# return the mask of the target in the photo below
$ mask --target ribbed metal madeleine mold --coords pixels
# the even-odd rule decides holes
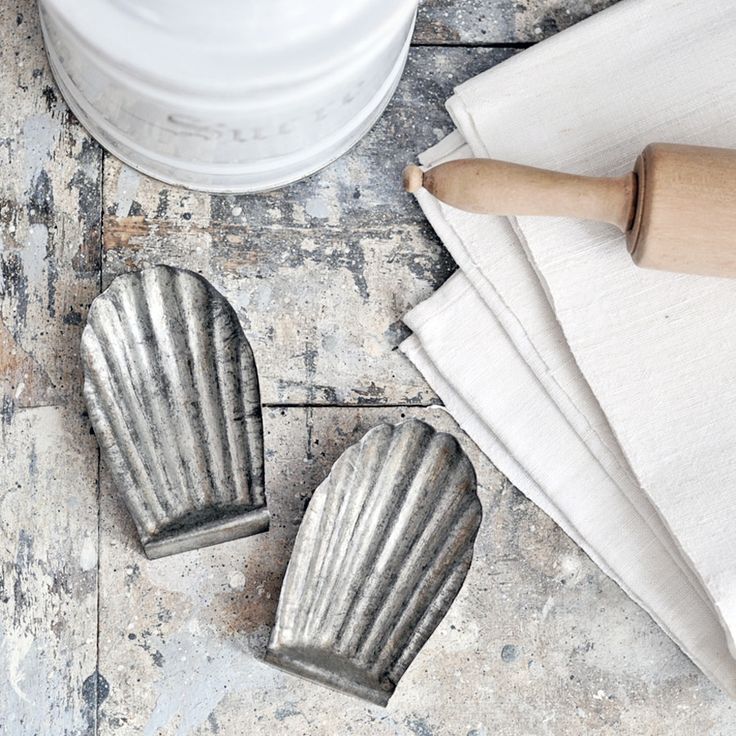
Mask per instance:
[[[258,377],[252,352],[233,307],[199,274],[167,266],[158,266],[138,272],[121,275],[93,302],[81,340],[85,379],[84,394],[95,433],[111,475],[135,522],[147,556],[154,558],[266,531],[269,524],[264,488],[263,432]]]
[[[453,436],[438,432],[422,421],[410,420],[396,426],[378,425],[339,457],[326,480],[316,489],[302,521],[281,591],[276,620],[265,659],[285,670],[381,705],[386,705],[401,676],[444,616],[463,583],[472,558],[474,541],[482,517],[473,466]]]

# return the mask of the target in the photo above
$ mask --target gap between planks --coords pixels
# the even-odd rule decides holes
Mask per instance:
[[[446,48],[489,49],[499,49],[522,50],[527,49],[538,44],[540,41],[518,42],[485,42],[481,41],[471,42],[456,42],[450,41],[441,43],[433,42],[423,42],[419,41],[410,43],[411,48],[433,48],[442,49]]]
[[[98,736],[100,716],[100,622],[101,600],[100,596],[101,568],[101,505],[100,501],[101,489],[101,452],[98,444],[97,448],[96,498],[97,512],[97,555],[96,578],[96,591],[95,682],[94,727],[93,732],[94,736]],[[102,293],[104,286],[103,272],[104,268],[104,241],[105,215],[104,206],[105,184],[105,163],[108,153],[105,149],[101,147],[99,196],[100,208],[99,231],[99,262],[98,293]]]
[[[444,405],[438,402],[434,403],[359,403],[355,402],[349,403],[307,402],[270,402],[260,405],[265,409],[309,409],[313,408],[322,409],[390,409],[395,408],[418,409],[429,409],[444,408]]]

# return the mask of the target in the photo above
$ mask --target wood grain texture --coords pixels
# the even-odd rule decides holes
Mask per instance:
[[[730,703],[707,682],[642,610],[631,601],[537,508],[511,487],[441,408],[268,408],[264,413],[271,532],[163,560],[148,561],[139,553],[130,516],[106,482],[102,489],[100,657],[111,690],[101,709],[101,736],[155,736],[271,734],[275,736],[353,734],[377,736],[517,736],[525,733],[669,736],[673,733],[727,736],[735,723]],[[464,585],[448,613],[400,682],[386,710],[281,672],[262,661],[285,569],[306,503],[339,455],[377,423],[397,423],[412,415],[457,435],[477,470],[483,517],[474,550],[474,559]]]
[[[409,307],[428,296],[454,271],[454,264],[429,227],[414,199],[401,190],[399,177],[408,159],[452,130],[443,102],[456,84],[511,56],[514,51],[491,49],[418,49],[411,50],[406,73],[392,102],[372,131],[349,153],[318,174],[285,189],[258,195],[209,195],[168,188],[107,157],[105,166],[104,283],[123,271],[163,262],[202,272],[236,307],[255,354],[264,403],[366,404],[431,403],[437,399],[419,375],[395,348],[408,333],[400,320]]]
[[[519,732],[616,736],[627,733],[731,735],[736,725],[730,704],[706,682],[645,614],[623,595],[544,515],[512,488],[465,437],[460,438],[477,469],[484,519],[467,582],[450,612],[403,679],[388,711],[374,708],[282,674],[261,662],[289,553],[308,498],[341,452],[375,424],[418,415],[442,430],[459,431],[441,408],[391,407],[392,403],[430,404],[437,399],[395,348],[406,333],[399,320],[404,311],[442,283],[455,267],[398,181],[404,164],[451,129],[443,106],[454,85],[515,53],[514,49],[414,48],[397,96],[372,132],[347,156],[316,176],[278,192],[249,197],[199,195],[158,184],[105,157],[98,148],[68,114],[47,71],[33,0],[15,0],[0,7],[0,380],[3,401],[0,438],[0,734],[139,736],[344,733],[413,736],[517,736]],[[234,303],[255,350],[267,403],[333,404],[325,407],[270,406],[264,411],[267,496],[274,520],[269,534],[150,562],[140,552],[134,526],[104,470],[100,476],[99,629],[97,625],[97,450],[81,400],[80,334],[89,304],[100,288],[101,187],[104,191],[104,285],[118,273],[161,261],[201,271]],[[421,7],[415,40],[421,44],[529,43],[612,3],[600,1],[429,0]]]
[[[0,366],[0,684],[0,732],[12,736],[30,734],[85,734],[94,732],[99,679],[96,671],[97,541],[97,452],[80,396],[81,376],[77,346],[88,305],[99,288],[102,154],[99,148],[69,115],[54,86],[43,55],[35,5],[30,2],[8,2],[0,7]]]

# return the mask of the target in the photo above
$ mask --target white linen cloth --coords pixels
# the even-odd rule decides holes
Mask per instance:
[[[733,647],[736,617],[736,281],[643,271],[631,263],[622,235],[612,226],[560,218],[505,218],[467,214],[440,204],[421,189],[417,195],[426,215],[458,263],[461,271],[404,319],[414,333],[402,346],[459,423],[511,481],[552,517],[635,600],[645,608],[707,676],[736,698],[736,664]],[[595,176],[625,174],[647,143],[657,141],[736,147],[736,4],[726,0],[626,0],[461,85],[446,105],[458,129],[419,159],[426,166],[455,157],[484,156]]]

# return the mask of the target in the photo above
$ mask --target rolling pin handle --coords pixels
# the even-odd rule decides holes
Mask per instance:
[[[618,226],[624,232],[633,224],[636,199],[636,178],[633,172],[621,178],[598,178],[573,175],[490,159],[460,159],[441,164],[423,172],[418,166],[409,166],[404,171],[404,188],[411,193],[423,187],[441,201],[459,209],[479,214],[561,216],[604,221]]]

